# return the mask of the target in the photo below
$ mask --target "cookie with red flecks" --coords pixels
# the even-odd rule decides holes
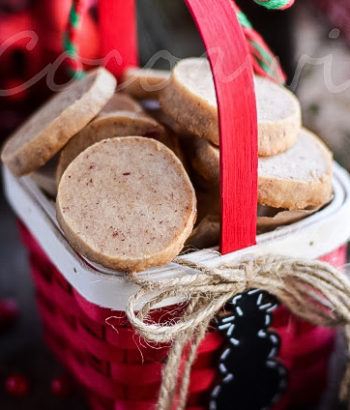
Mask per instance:
[[[101,141],[91,146],[76,157],[66,169],[59,183],[57,199],[57,218],[70,243],[76,250],[89,259],[109,268],[131,272],[141,271],[150,267],[166,264],[178,255],[191,232],[196,218],[196,201],[195,192],[182,164],[172,151],[156,140],[142,137],[120,137]]]

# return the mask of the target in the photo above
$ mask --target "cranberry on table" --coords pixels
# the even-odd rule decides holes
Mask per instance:
[[[29,390],[29,385],[28,381],[26,377],[20,374],[12,374],[6,379],[5,386],[6,390],[8,394],[13,396],[20,397],[26,396]]]
[[[13,299],[10,298],[0,299],[0,330],[7,328],[13,324],[17,318],[19,314],[19,308],[17,302]]]
[[[51,385],[51,393],[55,396],[66,396],[70,394],[71,390],[72,381],[69,377],[65,376],[61,376],[52,380]]]

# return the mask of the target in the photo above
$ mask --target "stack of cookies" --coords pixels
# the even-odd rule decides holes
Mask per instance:
[[[258,231],[270,230],[282,225],[294,222],[316,211],[332,199],[332,156],[328,149],[314,134],[302,127],[300,104],[296,97],[286,89],[265,78],[254,77],[255,86],[258,122],[258,147],[259,157],[258,180]],[[171,74],[165,88],[159,94],[160,107],[167,117],[171,118],[170,125],[176,123],[176,130],[185,130],[190,136],[187,151],[192,171],[192,178],[201,193],[199,203],[199,223],[192,239],[194,246],[211,246],[218,240],[219,224],[219,182],[220,178],[219,165],[219,139],[217,105],[214,84],[209,64],[206,59],[191,58],[179,62]],[[199,235],[208,229],[213,235]],[[208,198],[217,198],[213,202]]]
[[[216,95],[210,68],[207,59],[187,59],[179,62],[171,72],[137,69],[128,69],[116,93],[116,79],[103,68],[92,71],[81,80],[76,80],[39,110],[6,142],[2,152],[2,160],[16,176],[30,174],[43,189],[56,197],[57,219],[67,239],[76,251],[91,260],[111,269],[135,272],[170,262],[179,254],[185,245],[204,247],[218,244],[220,215],[219,198],[219,139]],[[294,221],[320,208],[332,199],[332,155],[317,137],[301,127],[300,104],[290,92],[267,79],[255,77],[258,114],[259,140],[259,228],[267,230]],[[47,169],[56,171],[53,178],[47,175]]]

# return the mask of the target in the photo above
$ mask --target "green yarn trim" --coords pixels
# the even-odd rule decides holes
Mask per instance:
[[[69,20],[72,26],[72,27],[77,28],[79,24],[80,20],[80,18],[79,14],[77,14],[75,5],[73,4],[70,10],[69,16]]]
[[[85,77],[86,73],[83,71],[77,71],[70,68],[68,68],[67,71],[70,76],[75,79],[83,79],[81,78]]]
[[[257,4],[261,5],[268,9],[280,9],[286,6],[289,2],[289,0],[267,0],[269,1],[254,0]]]
[[[72,78],[79,79],[85,76],[84,70],[80,61],[77,44],[75,43],[76,41],[77,30],[79,29],[81,17],[81,9],[79,0],[71,0],[72,4],[69,13],[68,25],[62,39],[63,41],[63,47],[66,53],[69,57],[69,60],[67,62],[67,72]]]
[[[258,63],[266,73],[273,77],[276,75],[275,71],[273,70],[274,60],[269,53],[266,52],[260,45],[255,42],[251,40],[250,39],[250,43],[258,50],[260,54],[264,59],[265,60],[263,60],[257,56],[255,56],[255,58]]]
[[[258,50],[260,54],[268,63],[272,63],[273,61],[273,57],[260,45],[254,41],[252,40],[250,40],[251,44]]]
[[[243,27],[251,29],[252,28],[254,27],[252,25],[245,14],[241,11],[240,11],[238,12],[237,13],[237,17],[239,21],[239,22]]]
[[[64,48],[67,53],[70,57],[76,57],[77,53],[76,47],[75,46],[70,40],[67,33],[64,33],[63,41],[64,43]]]
[[[263,61],[257,57],[256,58],[256,59],[259,64],[263,69],[266,73],[267,73],[272,77],[274,77],[276,73],[274,71],[270,66]]]

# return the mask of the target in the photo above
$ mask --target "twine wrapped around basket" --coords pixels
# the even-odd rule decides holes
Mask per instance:
[[[209,269],[202,265],[189,262],[182,259],[176,260],[180,265],[194,269],[194,273],[189,273],[177,278],[154,282],[140,279],[135,274],[132,279],[141,288],[129,300],[127,315],[131,324],[146,341],[172,344],[163,373],[162,382],[157,406],[157,410],[170,410],[174,408],[181,410],[185,409],[192,365],[199,345],[203,339],[213,318],[232,297],[255,288],[266,291],[273,295],[293,313],[304,320],[316,325],[326,327],[344,327],[347,344],[347,353],[350,354],[350,281],[345,273],[324,262],[291,258],[280,256],[269,255],[243,260]],[[188,302],[183,316],[175,323],[150,323],[148,316],[154,306],[170,297],[177,297]],[[341,399],[348,402],[350,407],[350,358],[348,357],[347,366],[340,393]],[[186,348],[189,348],[181,379],[178,378],[181,362]]]

